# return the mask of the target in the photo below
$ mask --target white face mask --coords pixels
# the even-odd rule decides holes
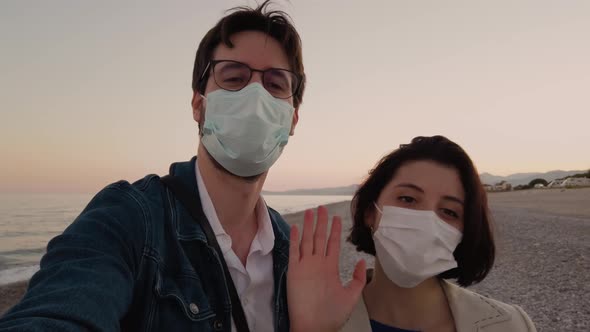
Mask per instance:
[[[260,83],[252,83],[239,91],[228,91],[220,89],[208,94],[206,98],[206,110],[202,133],[201,141],[211,156],[228,171],[236,175],[245,177],[257,175],[269,170],[279,157],[288,140],[293,118],[294,108],[288,102],[275,98]]]
[[[375,205],[381,214],[379,225],[373,236],[378,260],[386,276],[397,285],[404,288],[413,288],[423,281],[458,266],[453,256],[453,252],[462,239],[462,233],[439,218],[434,211],[425,211],[408,209],[391,206],[384,206],[382,212],[376,204]]]

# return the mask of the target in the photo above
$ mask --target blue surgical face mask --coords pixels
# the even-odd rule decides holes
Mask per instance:
[[[209,93],[206,97],[205,119],[203,125],[201,141],[211,156],[228,171],[238,176],[247,177],[261,174],[269,170],[279,157],[288,141],[291,128],[294,110],[293,106],[286,101],[275,98],[259,83],[252,83],[239,91],[228,91],[221,89]]]

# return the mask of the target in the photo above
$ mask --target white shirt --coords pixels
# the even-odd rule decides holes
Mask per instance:
[[[218,218],[215,208],[204,183],[197,163],[195,163],[197,182],[200,198],[204,213],[208,220],[219,244],[243,307],[250,331],[263,332],[274,332],[273,301],[273,293],[274,287],[272,250],[274,246],[274,234],[269,213],[265,202],[261,196],[256,205],[258,220],[258,230],[251,244],[245,267],[232,249],[232,239],[225,231]],[[234,321],[232,316],[232,331],[236,331]]]

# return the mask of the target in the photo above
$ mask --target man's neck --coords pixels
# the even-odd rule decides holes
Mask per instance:
[[[264,182],[266,177],[266,173],[254,180],[245,180],[227,173],[226,171],[218,169],[211,158],[202,145],[199,145],[197,164],[206,188],[214,207],[220,223],[232,240],[232,247],[240,259],[244,264],[252,241],[258,229],[256,208]]]
[[[385,324],[401,328],[428,331],[434,327],[438,331],[454,330],[453,318],[443,289],[436,277],[430,278],[413,288],[401,288],[388,279],[376,259],[375,272],[372,280],[365,288],[363,295],[370,318]]]

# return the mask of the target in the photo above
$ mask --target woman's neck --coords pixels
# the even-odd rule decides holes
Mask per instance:
[[[445,294],[439,281],[436,277],[429,278],[413,288],[401,288],[388,279],[376,259],[374,276],[363,292],[363,296],[370,318],[384,324],[404,329],[426,331],[432,330],[441,331],[454,330],[454,324],[452,314]]]

